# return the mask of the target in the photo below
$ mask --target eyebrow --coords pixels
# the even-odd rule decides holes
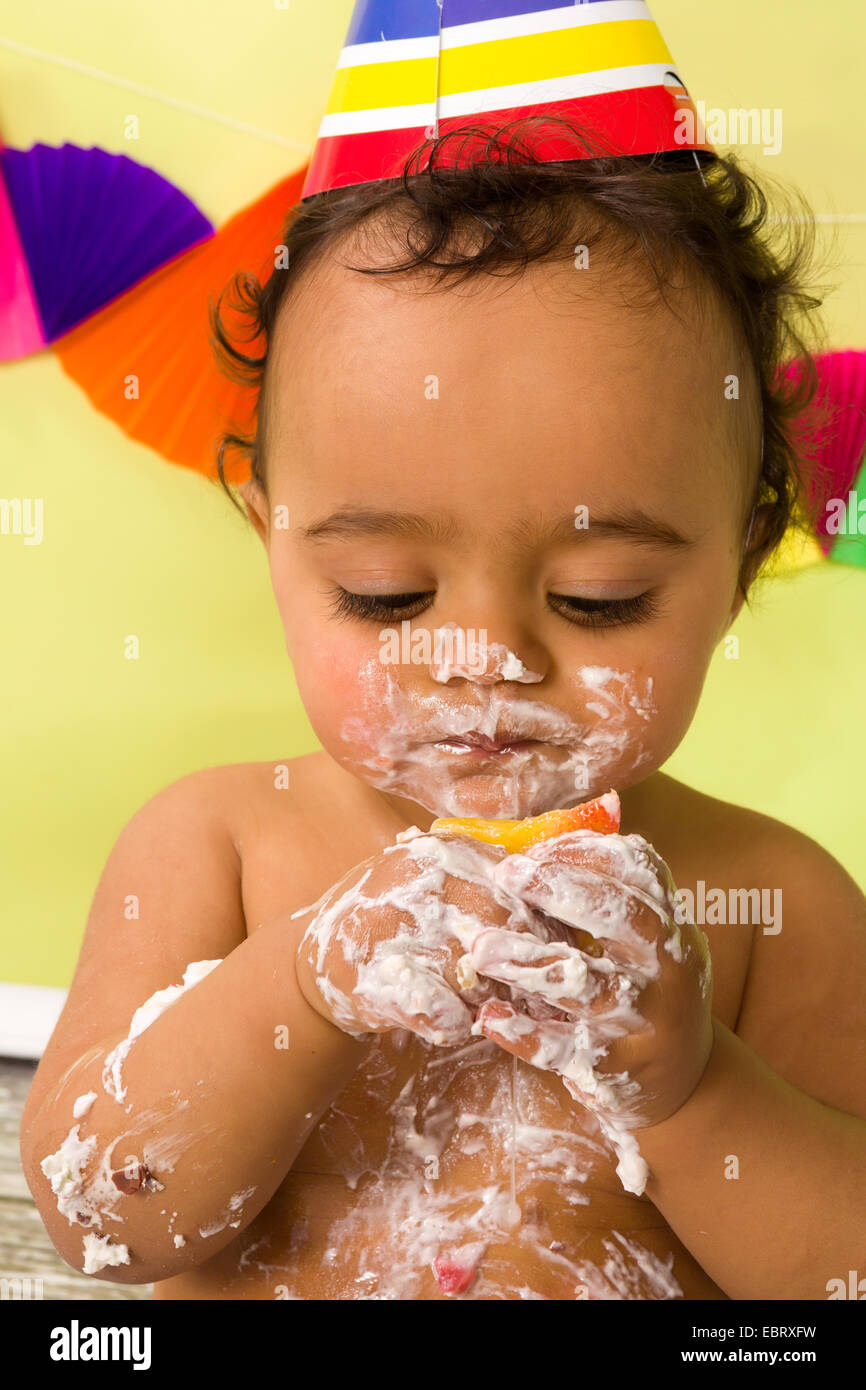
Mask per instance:
[[[424,516],[418,514],[389,512],[370,509],[343,509],[334,512],[309,526],[301,529],[303,540],[352,539],[359,536],[377,538],[392,536],[426,540],[441,543],[456,539],[460,530],[454,519],[439,515]]]
[[[622,538],[637,544],[685,549],[695,542],[661,519],[651,517],[640,509],[608,512],[598,517],[589,509],[588,528],[576,529],[574,515],[566,515],[552,524],[523,518],[507,534],[527,547],[581,540],[588,536]],[[302,539],[311,541],[393,537],[422,540],[440,544],[458,539],[460,528],[454,518],[442,514],[424,515],[365,509],[341,509],[300,530]]]

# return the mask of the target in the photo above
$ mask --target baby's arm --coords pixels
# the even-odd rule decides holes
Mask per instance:
[[[784,925],[775,899],[772,935],[756,926],[744,996],[734,1032],[708,1013],[710,979],[696,926],[674,922],[673,880],[654,850],[637,836],[566,834],[502,860],[491,873],[495,884],[538,912],[592,932],[604,954],[567,942],[545,942],[506,931],[479,933],[469,954],[478,976],[501,983],[564,1011],[560,1017],[520,1013],[509,999],[492,999],[480,1006],[473,1029],[533,1065],[560,1074],[570,1095],[592,1108],[607,1127],[627,1121],[639,1140],[639,1156],[624,1149],[618,1169],[629,1191],[643,1190],[712,1279],[731,1298],[808,1299],[845,1296],[861,1258],[866,1206],[862,1177],[866,1169],[866,900],[850,876],[818,845],[787,826],[735,809],[726,861],[743,883],[776,884],[785,901]],[[717,823],[716,846],[726,848]]]
[[[137,1285],[177,1275],[214,1255],[257,1215],[278,1187],[321,1114],[343,1089],[365,1054],[367,1044],[339,1031],[312,1009],[298,989],[294,965],[300,929],[289,909],[246,936],[238,854],[218,808],[219,768],[175,782],[144,806],[121,833],[98,884],[69,998],[34,1078],[23,1116],[21,1154],[25,1175],[49,1235],[64,1260],[81,1270],[89,1246],[88,1272]],[[104,1067],[109,1054],[127,1039],[134,1013],[157,992],[180,983],[190,963],[220,961],[179,996]]]
[[[784,928],[767,935],[756,925],[752,958],[740,1014],[733,1032],[715,1020],[716,1043],[702,1082],[683,1107],[664,1123],[641,1132],[641,1148],[654,1176],[646,1192],[715,1282],[733,1299],[825,1299],[854,1269],[863,1274],[863,1234],[866,1229],[866,1004],[866,900],[846,871],[813,841],[791,829],[755,816],[754,846],[761,865],[744,864],[740,882],[778,884],[784,895]]]

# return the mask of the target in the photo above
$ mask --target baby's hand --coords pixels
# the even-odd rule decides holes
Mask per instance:
[[[477,1005],[508,992],[491,981],[479,981],[470,967],[468,953],[477,936],[488,929],[527,930],[534,914],[494,885],[490,875],[505,854],[503,848],[458,836],[417,834],[381,851],[348,873],[307,912],[312,916],[298,947],[296,967],[300,989],[313,1008],[337,1027],[355,1036],[406,1028],[433,1044],[452,1045],[469,1040]]]
[[[669,869],[642,836],[580,832],[541,842],[526,853],[507,857],[493,868],[492,881],[537,913],[592,934],[596,944],[562,935],[546,945],[525,929],[479,933],[470,954],[478,976],[510,986],[513,1001],[495,1000],[482,1005],[474,1029],[532,1065],[558,1073],[572,1096],[609,1119],[628,1117],[630,1125],[654,1125],[674,1113],[691,1094],[703,1074],[712,1046],[710,957],[705,935],[693,924],[678,926],[674,920],[674,885]]]

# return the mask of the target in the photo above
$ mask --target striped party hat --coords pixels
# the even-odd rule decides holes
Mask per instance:
[[[687,150],[713,153],[687,90],[644,0],[422,0],[357,0],[304,187],[303,198],[328,190],[400,177],[408,157],[435,139],[466,126],[491,132],[523,117],[565,118],[603,138],[605,152],[622,155]],[[598,152],[552,121],[549,127],[533,121],[532,157],[542,162],[585,158]],[[453,141],[444,162],[456,166],[472,156],[469,142]]]

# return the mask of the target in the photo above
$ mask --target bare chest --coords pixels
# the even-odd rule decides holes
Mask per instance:
[[[571,1099],[558,1077],[514,1059],[488,1040],[478,1039],[458,1049],[435,1048],[405,1031],[377,1036],[350,1082],[321,1118],[271,1202],[237,1242],[194,1275],[195,1289],[166,1291],[166,1297],[433,1298],[448,1296],[447,1284],[471,1276],[470,1298],[613,1298],[724,1297],[680,1244],[649,1199],[625,1192],[615,1171],[617,1157],[592,1114]],[[286,826],[260,824],[243,845],[243,899],[249,930],[289,907],[310,905],[350,867],[382,846],[347,836],[342,855],[326,853],[323,840],[312,838],[308,853],[287,853]],[[714,967],[714,1013],[730,1026],[735,1025],[748,964],[750,932],[708,928]],[[678,886],[699,878],[698,864],[668,859]],[[328,835],[329,845],[341,845],[340,835]]]

